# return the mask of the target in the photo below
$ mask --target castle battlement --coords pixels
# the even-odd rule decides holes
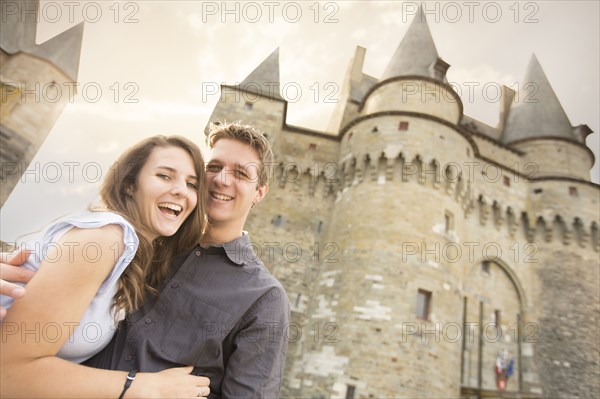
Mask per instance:
[[[440,168],[440,163],[433,159],[426,162],[420,155],[416,155],[408,162],[402,153],[390,159],[383,153],[348,158],[334,170],[338,173],[319,171],[315,164],[302,171],[300,163],[285,164],[280,162],[274,170],[273,179],[279,188],[296,194],[305,193],[310,197],[318,196],[335,203],[349,190],[358,185],[367,184],[383,185],[390,184],[415,184],[426,185],[459,204],[463,210],[465,219],[477,214],[481,226],[486,227],[492,226],[498,231],[504,228],[511,239],[525,239],[530,242],[541,241],[559,243],[565,245],[576,244],[583,248],[589,247],[598,252],[600,248],[598,232],[598,220],[588,220],[582,216],[564,215],[546,208],[542,213],[527,211],[524,204],[508,204],[503,201],[476,192],[475,186],[453,167]],[[533,182],[523,181],[522,185],[529,185]]]

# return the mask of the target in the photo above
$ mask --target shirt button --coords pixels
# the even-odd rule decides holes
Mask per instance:
[[[172,288],[174,289],[179,288],[179,284],[175,282],[176,283],[172,283],[171,285],[171,289]]]
[[[146,320],[145,318],[145,323],[148,324],[149,324],[153,321],[149,318],[147,318]]]
[[[195,255],[199,257],[200,255],[201,257],[201,252],[200,251],[196,251],[195,254]]]
[[[133,358],[134,357],[130,354],[131,355],[127,355],[125,359],[127,361],[131,361]]]

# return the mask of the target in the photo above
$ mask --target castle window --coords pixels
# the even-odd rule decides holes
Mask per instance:
[[[569,194],[572,196],[576,197],[578,196],[578,192],[576,187],[572,186],[570,186],[569,189]]]
[[[399,124],[399,129],[400,131],[404,131],[408,130],[409,122],[403,121],[402,120]]]
[[[252,110],[253,106],[254,105],[250,102],[245,102],[244,108],[246,109],[244,110]]]
[[[503,176],[503,184],[508,187],[510,187],[510,180],[508,176]]]
[[[481,265],[481,269],[483,273],[489,275],[490,273],[490,262],[488,261],[483,261]]]
[[[282,215],[277,215],[277,217],[272,220],[272,224],[278,227],[282,226],[283,222],[283,220]]]
[[[353,399],[355,394],[355,385],[349,385],[351,384],[347,385],[347,389],[345,398],[348,399]]]
[[[13,84],[9,84],[2,82],[0,85],[0,97],[1,95],[0,104],[0,117],[4,118],[8,116],[18,104],[21,99],[21,91],[17,86]]]
[[[432,292],[421,289],[418,289],[417,296],[416,317],[424,320],[428,320],[429,316],[430,307]]]
[[[444,231],[447,233],[452,230],[454,229],[454,218],[452,213],[446,210],[444,216]]]
[[[543,192],[543,189],[539,188],[533,190],[534,194],[539,194]]]
[[[496,309],[494,312],[493,321],[493,323],[496,328],[500,328],[501,316],[501,311]]]
[[[470,150],[468,147],[466,150],[467,156],[470,156]]]
[[[592,222],[592,223],[590,231],[592,247],[597,251],[600,246],[600,236],[598,226],[596,222]]]
[[[374,126],[371,131],[371,133],[377,133],[378,131],[378,127],[376,126]]]
[[[308,148],[310,149],[308,150],[315,150],[317,146],[315,143],[310,143]]]
[[[323,222],[321,221],[319,221],[317,229],[317,234],[321,233],[322,232]]]

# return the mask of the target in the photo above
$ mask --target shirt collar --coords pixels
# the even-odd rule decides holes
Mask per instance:
[[[228,258],[234,263],[240,266],[245,266],[251,264],[255,264],[259,262],[254,252],[248,233],[243,231],[241,236],[233,240],[223,244],[218,244],[212,245],[208,249],[210,253],[210,248],[223,248]]]

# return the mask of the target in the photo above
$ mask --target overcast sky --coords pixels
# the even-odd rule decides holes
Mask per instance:
[[[128,145],[153,134],[180,134],[200,142],[203,130],[218,98],[212,89],[222,83],[233,84],[240,82],[278,46],[280,51],[282,95],[289,100],[288,123],[319,130],[326,128],[335,104],[325,102],[341,84],[349,61],[357,45],[367,48],[364,72],[379,79],[401,40],[420,2],[381,1],[305,2],[95,1],[72,2],[68,5],[55,1],[42,3],[37,42],[42,42],[85,20],[85,25],[79,72],[80,93],[65,109],[33,162],[37,172],[26,175],[1,210],[1,238],[9,242],[24,233],[36,230],[53,218],[84,208],[94,197],[98,187],[97,180]],[[595,132],[587,141],[598,159],[599,103],[599,7],[597,1],[473,2],[424,2],[429,25],[440,56],[449,63],[448,80],[461,88],[464,113],[495,127],[498,121],[499,104],[495,89],[503,84],[515,88],[522,80],[531,55],[535,53],[573,125],[586,124]],[[61,166],[61,175],[57,180],[52,162]],[[597,161],[592,173],[593,181],[598,182],[598,165]],[[80,162],[69,171],[68,162]]]

